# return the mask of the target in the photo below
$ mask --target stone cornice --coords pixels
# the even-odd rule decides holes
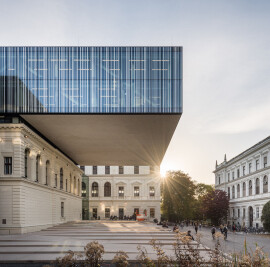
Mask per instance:
[[[44,189],[47,189],[51,191],[54,191],[63,193],[67,195],[81,199],[83,197],[76,195],[75,195],[69,192],[67,192],[63,190],[46,185],[24,178],[18,177],[0,177],[0,185],[3,182],[17,182],[26,183],[30,185],[37,186],[35,187],[40,187]]]
[[[21,131],[24,135],[29,136],[24,140],[26,143],[28,138],[32,138],[36,141],[40,143],[45,147],[52,152],[53,152],[60,158],[62,158],[72,166],[79,172],[82,174],[84,173],[80,168],[75,165],[72,161],[57,149],[55,148],[47,142],[32,130],[26,125],[22,123],[14,124],[16,123],[3,123],[5,124],[0,124],[0,132],[5,130],[9,129],[15,132],[16,131]]]
[[[244,158],[260,149],[264,146],[268,144],[270,144],[270,136],[268,136],[268,137],[257,143],[253,146],[249,148],[233,158],[228,161],[224,162],[223,162],[217,166],[217,168],[212,172],[215,173],[221,170],[225,167],[225,168],[238,161]]]

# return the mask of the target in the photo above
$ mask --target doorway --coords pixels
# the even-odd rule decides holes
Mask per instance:
[[[252,227],[253,227],[253,209],[250,205],[249,210],[249,226]]]
[[[119,219],[122,220],[123,220],[124,216],[124,209],[123,208],[119,208]]]

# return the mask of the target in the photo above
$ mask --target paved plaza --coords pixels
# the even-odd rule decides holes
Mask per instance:
[[[261,247],[263,248],[264,252],[268,253],[269,256],[270,254],[270,235],[259,234],[247,234],[240,232],[234,233],[229,231],[228,235],[228,239],[226,241],[222,240],[221,241],[221,248],[223,252],[228,253],[238,253],[243,251],[243,248],[245,239],[246,239],[248,250],[252,249],[254,251],[256,247],[256,244]],[[215,241],[212,238],[211,232],[211,228],[205,227],[201,227],[203,228],[197,232],[202,234],[202,236],[201,241],[203,245],[210,248],[211,249],[213,249],[215,245]],[[195,236],[195,232],[194,227],[190,226],[189,227],[185,227],[180,231],[184,231],[191,230],[193,235]]]
[[[173,255],[172,245],[175,240],[175,235],[170,229],[166,229],[149,222],[140,223],[132,221],[81,221],[79,222],[62,224],[42,231],[20,235],[10,235],[0,236],[0,263],[11,261],[49,261],[54,260],[58,257],[63,256],[70,250],[78,252],[83,252],[83,248],[87,243],[95,240],[104,245],[105,251],[104,260],[110,261],[114,256],[117,251],[122,250],[127,252],[130,260],[135,261],[138,254],[137,246],[142,244],[147,250],[150,257],[155,258],[154,252],[149,244],[150,239],[155,239],[161,242],[165,251],[169,255]],[[199,245],[199,250],[203,255],[205,252],[205,248]]]

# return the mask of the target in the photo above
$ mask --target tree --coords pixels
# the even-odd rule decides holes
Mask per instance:
[[[194,205],[195,199],[195,188],[196,188],[195,184],[191,179],[189,175],[184,173],[181,171],[169,171],[163,181],[162,186],[162,211],[164,219],[175,222],[180,221],[186,219],[191,219],[193,216]]]
[[[203,211],[206,217],[210,219],[211,219],[212,224],[217,225],[221,224],[222,220],[226,220],[228,212],[229,206],[229,199],[226,192],[221,190],[215,190],[207,193],[202,199],[202,205]]]
[[[261,221],[263,222],[263,226],[266,231],[270,232],[270,201],[268,201],[264,206],[262,212]]]
[[[213,191],[214,191],[214,187],[211,185],[204,184],[202,183],[198,183],[199,184],[196,184],[195,192],[195,196],[194,215],[194,219],[199,220],[204,220],[205,218],[204,210],[203,205],[203,200],[204,196]]]

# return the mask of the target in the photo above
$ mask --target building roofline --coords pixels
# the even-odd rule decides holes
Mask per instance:
[[[224,162],[224,160],[221,164],[220,163],[217,167],[213,172],[214,173],[219,170],[226,165],[228,165],[243,157],[243,156],[248,154],[256,148],[267,141],[270,141],[270,136],[269,136],[265,138],[249,148],[245,150],[239,154],[228,161]]]

